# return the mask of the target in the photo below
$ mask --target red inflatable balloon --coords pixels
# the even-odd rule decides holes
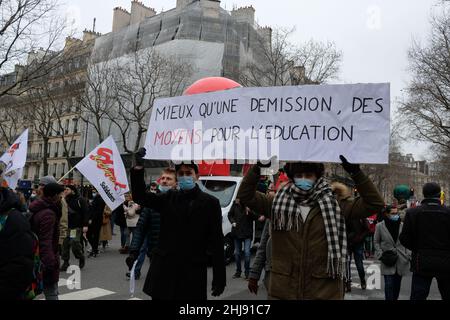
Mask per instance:
[[[210,92],[226,90],[236,88],[242,87],[240,84],[230,79],[222,77],[207,77],[209,78],[204,78],[197,81],[190,86],[184,91],[183,95],[191,95]]]
[[[191,95],[204,93],[218,91],[227,90],[242,87],[240,84],[230,79],[222,77],[207,77],[209,78],[204,78],[197,81],[190,86],[184,91],[183,95]],[[208,163],[203,162],[198,164],[199,168],[199,175],[219,175],[230,176],[230,165],[226,162],[222,164]]]

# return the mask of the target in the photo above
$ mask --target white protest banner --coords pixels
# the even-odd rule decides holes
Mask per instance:
[[[147,150],[146,159],[153,159],[179,161],[184,160],[245,160],[268,159],[272,156],[276,156],[281,161],[340,162],[339,155],[344,155],[352,163],[387,163],[390,137],[390,85],[386,83],[378,84],[314,85],[290,87],[242,88],[196,95],[159,99],[155,101],[150,120],[145,145]]]
[[[5,163],[6,167],[3,173],[7,173],[16,170],[25,166],[27,153],[28,139],[28,129],[26,129],[14,142],[2,156],[0,159],[1,162]]]
[[[4,174],[4,180],[6,181],[9,188],[14,189],[17,187],[18,182],[21,178],[23,173],[23,168],[20,168],[9,172],[6,174]]]
[[[116,209],[120,205],[125,201],[124,193],[129,192],[128,182],[124,165],[117,147],[112,137],[110,136],[105,140],[76,165],[77,170],[81,172],[92,184],[96,188],[108,207],[112,210]]]

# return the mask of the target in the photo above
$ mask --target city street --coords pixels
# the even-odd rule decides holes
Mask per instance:
[[[129,292],[130,284],[126,277],[127,268],[125,264],[126,255],[119,254],[120,240],[118,228],[116,226],[116,234],[104,253],[100,253],[96,258],[91,258],[87,259],[86,265],[81,274],[81,289],[69,290],[66,285],[66,281],[71,275],[64,272],[60,273],[59,291],[61,300],[150,300],[150,298],[141,291],[145,280],[145,276],[148,270],[149,263],[147,258],[142,270],[142,275],[140,279],[136,281],[135,295],[132,298]],[[215,298],[211,297],[209,292],[208,300],[264,300],[268,297],[264,287],[260,282],[260,288],[257,295],[251,294],[247,288],[247,281],[242,278],[238,279],[232,279],[235,269],[235,265],[231,264],[227,266],[227,286],[222,296]],[[361,290],[355,265],[353,262],[352,267],[353,288],[351,293],[346,294],[345,300],[384,300],[384,290],[383,281],[381,281],[381,290],[373,289]],[[411,275],[403,279],[400,300],[408,300],[410,291],[411,279]],[[430,293],[429,300],[440,300],[440,295],[437,286],[436,281],[433,281],[432,287]],[[368,261],[364,261],[365,269],[372,264],[378,264],[378,262]],[[211,268],[208,271],[208,287],[210,287],[211,279]],[[72,258],[71,262],[75,264],[75,259]],[[43,299],[42,295],[37,299]],[[367,286],[370,287],[369,281]]]

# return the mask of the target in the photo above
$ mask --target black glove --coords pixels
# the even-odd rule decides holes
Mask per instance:
[[[138,166],[144,166],[144,159],[143,159],[146,154],[146,149],[143,147],[142,146],[135,154],[135,165]]]
[[[130,270],[132,269],[133,265],[137,258],[135,254],[133,253],[129,253],[131,254],[127,257],[125,262],[129,269]]]
[[[212,296],[217,297],[219,296],[224,292],[225,286],[221,286],[213,285],[212,288]]]
[[[352,164],[348,162],[346,158],[342,155],[339,156],[342,163],[343,164],[341,164],[344,170],[351,175],[354,175],[360,172],[361,170],[359,164]]]

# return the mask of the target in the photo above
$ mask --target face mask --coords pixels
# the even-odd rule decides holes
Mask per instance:
[[[302,190],[307,191],[309,191],[313,187],[315,182],[313,180],[307,179],[298,178],[294,178],[294,182],[296,186]]]
[[[169,191],[172,187],[168,186],[165,186],[159,185],[158,188],[161,193],[165,193]]]
[[[401,218],[400,217],[399,215],[391,215],[390,214],[389,219],[393,221],[397,221]]]
[[[194,188],[195,186],[194,178],[191,176],[179,176],[178,179],[179,185],[181,190],[190,190]]]

